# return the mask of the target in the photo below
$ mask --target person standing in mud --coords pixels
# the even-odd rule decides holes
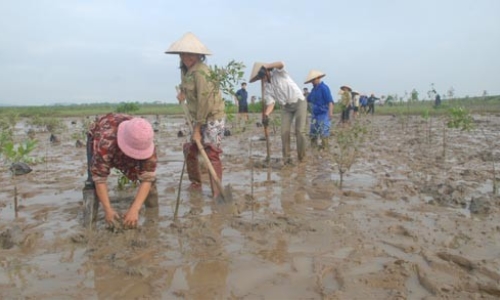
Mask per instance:
[[[341,86],[339,93],[341,97],[341,101],[340,101],[342,106],[341,119],[342,124],[345,124],[349,122],[349,117],[352,99],[352,94],[351,96],[352,89],[348,86],[343,85],[345,86]]]
[[[329,88],[321,79],[326,75],[324,73],[316,70],[311,70],[308,75],[305,81],[305,84],[312,83],[313,87],[310,93],[307,97],[307,102],[311,104],[311,118],[310,133],[311,145],[314,147],[318,145],[318,140],[321,139],[321,148],[325,150],[328,146],[328,138],[330,135],[331,120],[333,116],[334,101]]]
[[[191,137],[191,141],[183,145],[183,151],[185,156],[188,176],[191,182],[190,189],[200,191],[202,187],[201,176],[198,160],[198,151],[197,142],[201,142],[212,165],[219,180],[222,180],[222,163],[220,157],[222,152],[221,143],[225,130],[225,104],[217,86],[207,78],[210,71],[208,66],[205,63],[206,55],[212,54],[193,33],[186,33],[181,39],[173,43],[166,52],[168,54],[178,54],[180,58],[181,82],[180,89],[177,98],[180,103],[186,101],[190,116],[193,123],[193,131]],[[215,179],[211,177],[211,181],[212,197],[217,198],[220,194]]]
[[[371,113],[373,115],[375,111],[375,102],[380,99],[374,96],[373,92],[368,99],[367,101],[368,105],[368,109],[367,114]]]
[[[123,225],[129,227],[137,226],[140,210],[145,203],[147,207],[157,207],[157,201],[148,199],[156,178],[157,157],[154,142],[154,133],[151,125],[147,120],[124,114],[109,113],[95,121],[91,126],[87,136],[87,152],[88,176],[85,187],[94,187],[98,198],[105,212],[105,220],[110,225],[119,220],[123,219]],[[130,180],[134,182],[139,181],[139,187],[134,199],[127,212],[121,217],[111,206],[108,192],[107,179],[112,168],[118,169]]]
[[[244,82],[241,85],[241,89],[238,90],[235,94],[235,103],[238,107],[238,111],[239,115],[243,118],[245,122],[248,121],[248,93],[246,89],[248,83]]]
[[[260,80],[264,82],[264,97],[263,101],[266,106],[263,114],[262,123],[265,127],[269,125],[269,116],[273,111],[277,100],[282,105],[281,112],[281,133],[283,161],[285,165],[292,165],[290,150],[290,138],[292,122],[295,118],[295,129],[297,148],[297,155],[299,163],[305,159],[306,137],[307,102],[299,86],[293,80],[285,69],[283,62],[268,63],[270,64],[255,63],[250,78],[250,83]]]

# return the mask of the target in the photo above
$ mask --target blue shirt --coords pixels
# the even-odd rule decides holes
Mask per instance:
[[[317,115],[321,114],[328,113],[329,107],[329,103],[334,103],[332,95],[328,86],[324,82],[320,82],[316,87],[315,85],[310,93],[307,97],[307,101],[312,104],[312,111],[313,115]]]
[[[236,96],[238,100],[239,105],[247,105],[248,91],[247,93],[246,89],[241,88],[236,92]]]

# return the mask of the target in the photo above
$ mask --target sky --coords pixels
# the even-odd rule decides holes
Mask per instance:
[[[0,105],[32,105],[77,104],[103,102],[159,102],[176,103],[175,87],[180,81],[178,56],[164,53],[172,43],[188,32],[194,33],[214,54],[206,58],[208,64],[223,66],[232,60],[245,64],[245,81],[249,78],[253,63],[283,61],[288,72],[301,88],[312,86],[303,84],[308,73],[313,68],[325,73],[323,80],[330,88],[335,97],[340,86],[345,84],[365,94],[406,96],[415,88],[424,99],[432,84],[438,93],[446,95],[452,87],[456,97],[479,96],[486,92],[490,95],[500,95],[500,0],[425,0],[413,1],[391,0],[311,1],[279,0],[230,1],[90,0],[0,0]],[[260,96],[260,83],[248,84],[249,95]]]

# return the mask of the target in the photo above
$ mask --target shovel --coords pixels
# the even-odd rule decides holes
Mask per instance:
[[[83,213],[83,224],[85,228],[91,228],[95,223],[97,218],[97,214],[99,206],[99,202],[97,197],[95,188],[91,186],[85,186],[82,191],[83,195],[83,202],[84,206]]]
[[[270,150],[269,135],[268,126],[266,125],[264,125],[264,132],[266,143],[266,147],[267,153],[266,162],[269,163],[270,163]],[[266,106],[264,100],[264,82],[265,81],[261,80],[261,89],[262,109],[262,117],[264,117]]]

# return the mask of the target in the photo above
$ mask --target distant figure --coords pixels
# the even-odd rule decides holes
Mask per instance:
[[[84,146],[83,142],[82,142],[78,139],[75,144],[75,147],[80,148],[82,148]]]
[[[246,89],[247,85],[244,81],[241,85],[241,89],[238,90],[235,95],[235,103],[238,107],[238,112],[246,122],[248,119],[248,103],[247,101],[248,97],[248,93]]]
[[[177,133],[177,137],[182,138],[180,137],[184,137],[184,134],[182,130],[179,130]]]
[[[256,100],[256,96],[252,96],[251,99],[251,103],[252,105],[255,104]]]
[[[310,93],[307,87],[304,87],[303,90],[303,94],[306,100]],[[308,102],[308,106],[307,109],[308,113],[311,113],[311,103]]]
[[[368,103],[368,97],[366,95],[362,94],[360,97],[359,101],[360,105],[360,112],[365,113],[366,115]]]
[[[349,115],[351,106],[352,98],[352,89],[348,86],[344,85],[340,87],[340,89],[339,93],[341,97],[340,102],[342,110],[341,117],[341,122],[346,124],[349,120]]]
[[[441,104],[441,98],[439,94],[437,92],[435,99],[435,107],[439,107]]]
[[[352,94],[352,101],[353,117],[354,121],[356,119],[359,111],[360,103],[360,93],[357,91],[353,91]]]
[[[372,93],[370,97],[368,99],[368,109],[367,114],[370,113],[373,115],[375,111],[375,101],[379,100],[379,98],[375,97],[373,93]]]

